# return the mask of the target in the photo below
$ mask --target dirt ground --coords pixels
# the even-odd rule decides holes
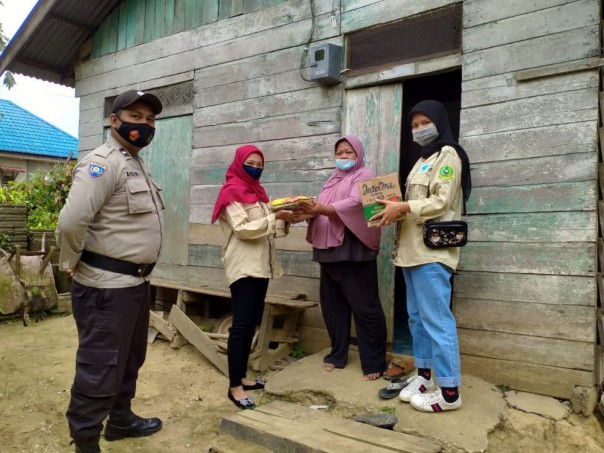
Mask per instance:
[[[72,316],[56,316],[25,327],[19,321],[0,323],[0,453],[73,452],[64,415],[69,399],[69,392],[74,372],[74,360],[77,343],[76,328]],[[130,439],[114,442],[101,441],[102,451],[121,453],[192,452],[204,452],[218,436],[221,417],[239,410],[226,398],[228,380],[208,362],[190,345],[174,351],[165,341],[157,340],[149,347],[147,360],[140,373],[137,398],[133,401],[133,408],[140,416],[159,416],[164,422],[164,427],[159,433],[144,439]],[[604,436],[599,418],[573,415],[568,419],[557,422],[511,409],[490,438],[488,452],[604,452]]]

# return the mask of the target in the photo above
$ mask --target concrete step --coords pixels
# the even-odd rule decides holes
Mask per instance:
[[[422,453],[436,453],[442,450],[441,446],[435,442],[407,434],[379,428],[339,417],[283,401],[274,401],[253,410],[245,410],[223,418],[221,424],[221,433],[232,437],[259,445],[277,453],[282,452],[311,453],[391,453],[395,452]]]

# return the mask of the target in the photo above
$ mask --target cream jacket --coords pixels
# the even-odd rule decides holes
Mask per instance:
[[[411,212],[407,213],[399,225],[399,232],[393,260],[396,266],[405,267],[410,267],[428,263],[439,262],[455,270],[459,261],[460,247],[440,248],[428,248],[423,242],[423,224],[429,220],[447,221],[461,219],[462,199],[461,179],[462,163],[454,148],[449,146],[444,146],[440,153],[435,153],[427,159],[420,158],[411,171],[407,179],[405,199],[409,204]]]
[[[274,238],[287,235],[288,229],[285,222],[276,219],[269,206],[262,202],[247,204],[233,202],[220,213],[219,221],[223,232],[227,240],[222,249],[221,259],[224,266],[229,286],[242,277],[275,278],[282,276],[283,271],[277,260]]]

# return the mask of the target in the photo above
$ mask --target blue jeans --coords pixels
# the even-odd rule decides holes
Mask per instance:
[[[427,264],[401,269],[405,280],[407,294],[406,298],[409,317],[409,326],[413,341],[413,351],[416,368],[433,369],[436,382],[440,387],[458,387],[461,383],[461,376],[459,350],[456,326],[455,320],[450,308],[451,288],[450,280],[452,273],[451,269],[440,263],[429,263]]]

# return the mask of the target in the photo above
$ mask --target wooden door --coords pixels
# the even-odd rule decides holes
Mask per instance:
[[[366,165],[374,170],[377,175],[382,175],[399,172],[401,133],[402,95],[402,83],[351,90],[346,91],[344,103],[343,135],[349,134],[358,136],[364,144]],[[380,298],[385,312],[388,330],[388,340],[392,341],[393,334],[395,269],[391,259],[395,240],[396,230],[394,225],[382,229],[382,235],[380,253],[378,257],[378,272],[380,292]]]
[[[188,265],[188,251],[190,175],[192,148],[192,115],[156,120],[156,134],[151,144],[142,151],[141,155],[147,164],[154,180],[161,185],[166,206],[164,213],[164,222],[165,228],[161,253],[158,262],[165,264]]]

